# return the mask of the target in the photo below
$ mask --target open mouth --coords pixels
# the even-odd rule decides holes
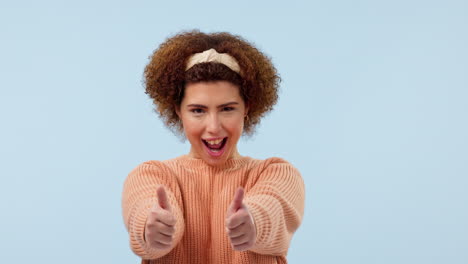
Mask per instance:
[[[218,141],[212,141],[208,142],[208,141],[202,139],[208,153],[209,154],[212,156],[216,157],[222,155],[223,151],[224,153],[224,148],[226,144],[228,138],[226,137],[221,140],[222,141],[216,140]]]

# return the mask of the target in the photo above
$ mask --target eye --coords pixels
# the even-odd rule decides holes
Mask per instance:
[[[226,111],[233,111],[234,109],[234,107],[225,107],[221,110]]]
[[[199,114],[204,113],[204,110],[200,108],[196,108],[192,109],[189,111],[195,114]]]

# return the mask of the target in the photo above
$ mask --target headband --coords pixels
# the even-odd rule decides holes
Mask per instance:
[[[214,49],[212,48],[210,49],[200,53],[196,53],[191,56],[187,62],[186,71],[196,64],[206,62],[215,62],[220,63],[225,65],[235,72],[236,72],[240,74],[240,68],[238,62],[233,57],[226,53],[219,53]]]

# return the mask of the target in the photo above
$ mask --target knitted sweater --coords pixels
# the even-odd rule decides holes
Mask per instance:
[[[142,259],[142,264],[170,263],[259,263],[263,264],[278,263],[287,263],[286,256],[293,233],[297,230],[301,223],[304,211],[305,189],[303,180],[298,170],[282,158],[271,158],[264,160],[255,159],[247,156],[229,160],[220,167],[213,167],[201,160],[184,155],[173,159],[164,161],[151,160],[140,164],[130,172],[124,183],[122,197],[123,220],[128,232],[131,250]],[[160,184],[164,185],[172,211],[177,220],[171,248],[164,251],[152,249],[146,242],[144,234],[146,219],[153,205],[157,203],[156,189]],[[225,223],[226,213],[236,190],[240,185],[245,189],[244,202],[253,217],[257,235],[255,245],[247,251],[234,251],[231,247],[229,239],[225,231]]]

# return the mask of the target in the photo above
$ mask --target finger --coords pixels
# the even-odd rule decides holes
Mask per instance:
[[[175,226],[169,226],[164,223],[160,222],[157,222],[155,225],[155,231],[156,229],[158,233],[159,232],[163,234],[171,236],[172,235],[175,233]]]
[[[168,200],[166,192],[163,186],[162,185],[157,188],[157,193],[158,203],[160,207],[164,209],[169,210],[171,209]]]
[[[232,229],[236,228],[247,221],[248,220],[248,216],[246,212],[241,212],[241,211],[237,213],[228,218],[226,222],[226,227],[230,229]]]
[[[165,250],[170,248],[172,246],[164,244],[157,241],[155,241],[152,243],[152,247],[157,248],[155,249]]]
[[[243,223],[237,227],[232,229],[226,228],[226,232],[228,236],[232,238],[240,236],[244,234],[246,230],[245,229],[246,223]]]
[[[158,242],[162,244],[169,245],[172,243],[172,236],[168,236],[164,234],[160,233],[157,233],[154,238],[156,242]]]
[[[160,213],[156,219],[157,221],[162,223],[168,226],[173,226],[176,224],[176,220],[172,213],[165,211],[164,211]]]
[[[230,238],[231,243],[234,247],[235,246],[241,245],[249,241],[249,237],[246,235],[241,235],[243,236],[239,236],[234,238]]]
[[[247,250],[251,248],[253,244],[249,241],[249,242],[244,243],[240,245],[232,245],[232,248],[237,251],[243,251]]]
[[[241,187],[239,187],[236,191],[235,195],[230,207],[231,211],[236,212],[242,205],[243,198],[244,194],[244,189]]]

